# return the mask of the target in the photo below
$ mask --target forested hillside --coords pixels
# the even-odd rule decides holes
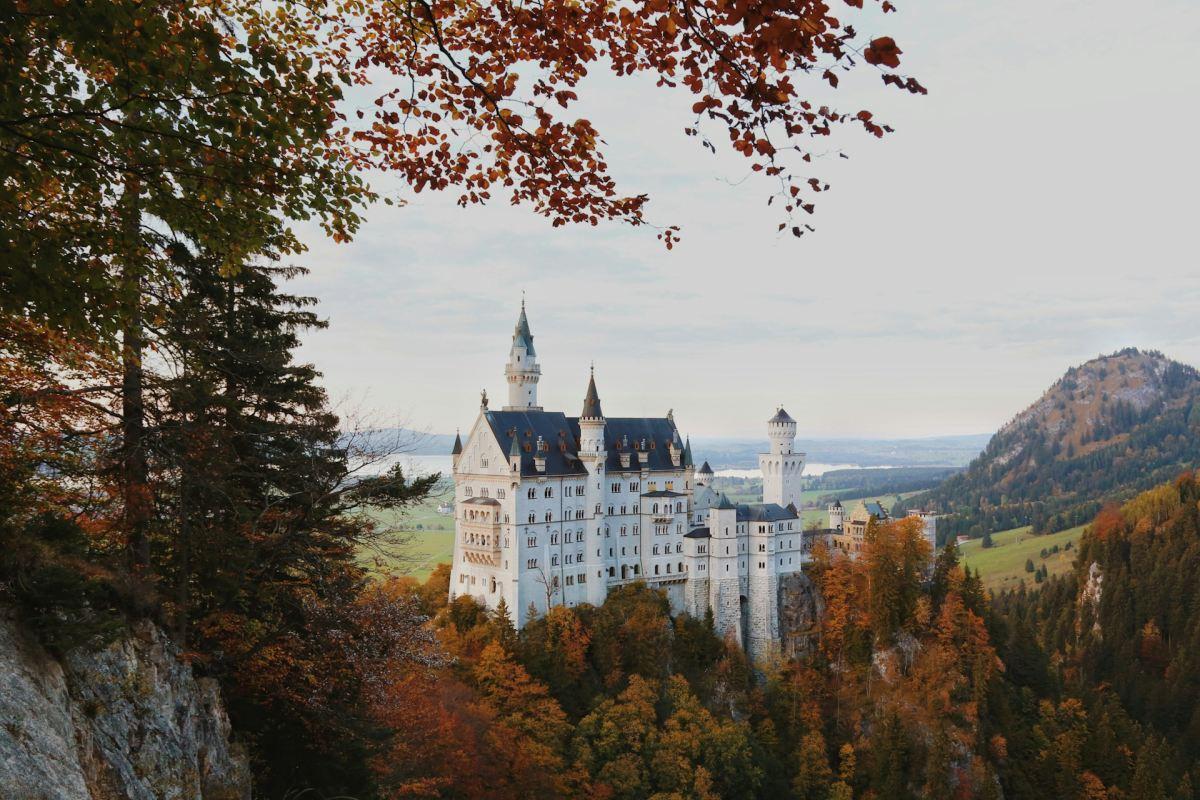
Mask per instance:
[[[1035,724],[1022,723],[1020,732],[1009,739],[1014,782],[1037,783],[1027,766],[1048,755],[1062,765],[1054,796],[1071,797],[1193,798],[1200,772],[1200,600],[1200,483],[1192,472],[1139,495],[1121,507],[1106,507],[1082,538],[1074,573],[1049,580],[1039,592],[1006,593],[994,602],[993,632],[1003,642],[1008,690],[1014,698],[1053,697],[1037,709]]]
[[[1175,362],[1158,353],[1127,349],[1072,368],[1036,402],[998,431],[968,469],[914,500],[945,514],[938,526],[942,537],[966,534],[972,537],[1031,524],[1037,532],[1057,531],[1088,522],[1106,501],[1126,499],[1141,490],[1170,479],[1200,459],[1200,376],[1194,368]]]

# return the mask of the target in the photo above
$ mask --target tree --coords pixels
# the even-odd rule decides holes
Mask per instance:
[[[829,764],[825,740],[819,730],[813,730],[803,736],[797,754],[797,769],[792,785],[793,791],[799,800],[825,800],[829,795],[829,784],[833,774]]]
[[[994,544],[990,532],[986,532],[983,534],[981,546],[986,549],[994,547]]]

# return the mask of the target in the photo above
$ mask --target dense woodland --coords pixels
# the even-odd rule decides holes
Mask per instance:
[[[848,126],[881,138],[888,129],[869,112],[812,105],[796,87],[867,64],[886,86],[922,94],[916,79],[898,72],[900,49],[888,36],[865,42],[821,3],[646,2],[624,5],[485,2],[72,3],[32,0],[0,8],[0,598],[54,652],[101,645],[144,618],[168,630],[198,674],[216,677],[262,798],[328,797],[940,797],[1193,798],[1195,781],[1197,484],[1189,477],[1099,517],[1074,577],[992,603],[947,549],[927,582],[920,568],[929,556],[909,521],[873,528],[865,557],[853,563],[819,553],[812,575],[824,603],[804,657],[756,666],[712,633],[711,621],[669,616],[664,597],[640,584],[620,589],[600,608],[554,609],[521,631],[464,598],[448,606],[445,570],[423,583],[374,580],[361,565],[375,550],[404,547],[362,513],[372,507],[402,509],[428,495],[433,479],[412,481],[400,470],[360,479],[353,421],[334,414],[314,369],[293,358],[300,335],[321,323],[312,299],[290,295],[287,283],[307,258],[291,224],[313,220],[337,241],[352,236],[373,193],[365,177],[386,170],[415,190],[453,190],[464,205],[498,197],[530,206],[553,223],[644,222],[645,196],[617,191],[592,124],[569,115],[578,81],[601,61],[620,76],[647,72],[696,95],[688,134],[708,147],[711,128],[771,181],[782,228],[801,236],[823,183],[809,171],[808,140]],[[1141,467],[1166,470],[1194,420],[1183,417],[1145,442],[1168,454]],[[1106,578],[1097,601],[1077,604],[1093,560]],[[348,114],[340,101],[350,91],[374,100],[369,112]],[[533,62],[546,72],[523,80],[515,69]],[[378,74],[419,91],[372,85]]]
[[[963,535],[974,537],[1030,524],[1036,532],[1053,532],[1088,523],[1106,502],[1123,501],[1196,465],[1200,444],[1200,376],[1194,368],[1169,360],[1159,353],[1127,349],[1072,368],[1036,403],[999,431],[966,470],[912,501],[945,513],[938,523],[941,538]]]

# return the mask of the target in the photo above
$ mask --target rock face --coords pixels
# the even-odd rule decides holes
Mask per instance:
[[[53,658],[21,629],[8,609],[0,609],[0,799],[16,800],[249,800],[251,783],[248,762],[239,748],[229,742],[230,727],[214,681],[196,678],[164,634],[150,623],[139,623],[130,634],[100,651],[73,651],[61,662]]]
[[[778,582],[779,624],[782,654],[791,658],[810,653],[815,644],[817,623],[824,610],[824,604],[815,586],[805,573],[793,573],[781,576]]]

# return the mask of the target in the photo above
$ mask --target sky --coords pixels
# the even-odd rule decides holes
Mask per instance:
[[[578,113],[599,127],[617,183],[627,193],[649,193],[651,223],[680,225],[683,240],[668,253],[650,230],[619,225],[554,228],[531,210],[499,204],[460,210],[451,194],[406,196],[383,175],[371,183],[410,202],[401,207],[374,205],[352,244],[334,244],[312,228],[302,229],[312,273],[292,288],[317,296],[330,328],[306,335],[300,357],[317,365],[334,400],[376,421],[442,433],[473,424],[482,388],[500,406],[506,395],[503,371],[523,291],[541,365],[540,404],[578,414],[592,361],[605,413],[615,416],[659,416],[672,408],[682,431],[694,436],[760,436],[777,404],[785,405],[804,437],[909,437],[991,432],[1030,403],[1071,365],[1126,346],[1149,348],[1200,366],[1200,150],[1200,15],[1193,0],[1004,0],[909,0],[897,14],[862,19],[863,38],[891,34],[904,52],[901,71],[917,76],[930,92],[919,98],[885,87],[865,70],[831,95],[844,111],[868,108],[897,131],[880,141],[847,127],[833,143],[851,158],[818,158],[814,173],[832,184],[811,220],[817,232],[799,239],[775,232],[781,217],[765,203],[772,188],[737,155],[708,153],[682,134],[693,98],[656,89],[647,81],[594,75],[581,87]]]

